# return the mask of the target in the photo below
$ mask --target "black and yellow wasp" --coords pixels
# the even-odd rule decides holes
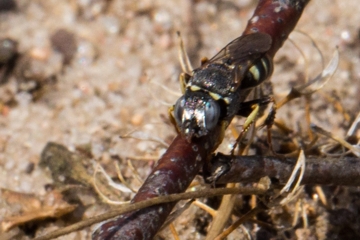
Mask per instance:
[[[218,125],[220,125],[226,128],[235,115],[247,116],[248,120],[244,125],[244,129],[253,121],[258,110],[258,104],[253,104],[258,101],[245,102],[245,100],[252,89],[257,86],[265,80],[272,74],[273,68],[272,58],[266,52],[271,48],[272,40],[269,34],[261,33],[252,33],[254,34],[245,35],[238,37],[227,45],[210,60],[203,60],[199,68],[192,70],[189,61],[182,45],[180,57],[184,73],[180,74],[180,80],[183,94],[171,109],[171,117],[179,132],[190,142],[193,137],[199,138],[205,136]],[[187,72],[191,71],[191,75]]]

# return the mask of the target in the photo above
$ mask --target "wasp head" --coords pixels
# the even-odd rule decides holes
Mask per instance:
[[[175,105],[174,110],[174,116],[177,126],[179,130],[186,138],[190,142],[193,137],[200,137],[204,136],[217,125],[220,115],[220,108],[219,103],[206,93],[201,91],[187,91],[183,96],[179,98]]]

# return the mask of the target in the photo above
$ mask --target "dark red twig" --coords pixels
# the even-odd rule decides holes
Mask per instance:
[[[153,170],[132,201],[134,203],[158,196],[184,192],[201,168],[216,144],[214,141],[220,137],[218,129],[211,134],[216,138],[206,138],[198,139],[190,144],[182,136],[177,136],[166,152],[158,162],[158,164]],[[151,239],[155,235],[170,213],[173,207],[177,203],[171,202],[172,203],[161,204],[120,216],[105,223],[93,234],[93,239]]]
[[[243,35],[251,34],[255,32],[268,33],[272,38],[272,46],[268,53],[269,55],[273,57],[277,51],[281,48],[283,44],[296,25],[305,7],[309,0],[260,0],[256,8],[252,17],[248,22],[249,23],[244,31]]]
[[[233,182],[240,182],[244,183],[251,182],[256,182],[261,178],[267,176],[270,178],[276,179],[281,185],[287,182],[295,166],[297,159],[291,158],[279,159],[278,157],[248,156],[239,156],[233,157],[221,154],[219,154],[212,159],[214,163],[210,176],[220,167],[225,164],[230,170],[218,178],[215,182],[221,184]],[[360,159],[355,157],[333,158],[310,158],[312,157],[306,159],[306,163],[305,172],[301,183],[311,185],[317,184],[326,185],[335,185],[358,186],[360,185]]]
[[[159,163],[149,176],[144,184],[131,202],[138,202],[152,197],[174,193],[179,193],[185,191],[206,160],[215,149],[220,140],[220,126],[205,137],[189,143],[180,136],[176,137],[174,141],[164,155],[159,161]],[[254,16],[249,22],[244,34],[250,34],[257,31],[267,33],[273,38],[273,43],[269,53],[270,56],[274,56],[295,26],[308,0],[284,0],[280,1],[268,0],[261,0],[255,11]],[[120,216],[101,225],[99,229],[93,234],[93,239],[101,240],[108,239],[152,239],[166,219],[170,213],[175,203],[168,203],[155,206]],[[258,20],[255,16],[259,16]]]

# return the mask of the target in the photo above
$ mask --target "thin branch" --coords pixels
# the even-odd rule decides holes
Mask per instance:
[[[230,169],[221,176],[217,178],[216,183],[222,184],[232,182],[240,182],[245,183],[252,182],[256,182],[261,178],[266,176],[272,179],[276,179],[281,184],[285,184],[289,178],[292,172],[297,160],[296,158],[289,158],[254,156],[240,156],[232,157],[218,153],[213,160],[213,165],[209,175],[215,174],[219,168],[224,168],[224,164],[229,166],[225,166]],[[360,185],[360,158],[353,157],[335,158],[318,158],[306,157],[306,166],[301,184],[308,184],[337,185],[356,186]]]
[[[179,194],[175,194],[153,198],[139,202],[131,204],[125,204],[120,207],[108,212],[85,220],[80,222],[60,229],[52,232],[46,235],[38,237],[32,240],[47,240],[68,234],[69,233],[83,229],[92,225],[109,219],[122,214],[156,205],[156,204],[174,202],[182,200],[204,197],[212,197],[221,195],[234,194],[242,194],[246,195],[253,194],[261,194],[265,192],[261,189],[253,188],[224,188],[222,189],[207,189],[201,190],[194,192],[188,192]]]

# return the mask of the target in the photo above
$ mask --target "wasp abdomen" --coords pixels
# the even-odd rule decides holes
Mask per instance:
[[[242,89],[254,87],[258,85],[268,78],[272,73],[273,69],[272,61],[266,56],[265,56],[254,62],[254,63],[249,69],[247,75],[246,73],[246,77],[242,80],[240,88]]]

